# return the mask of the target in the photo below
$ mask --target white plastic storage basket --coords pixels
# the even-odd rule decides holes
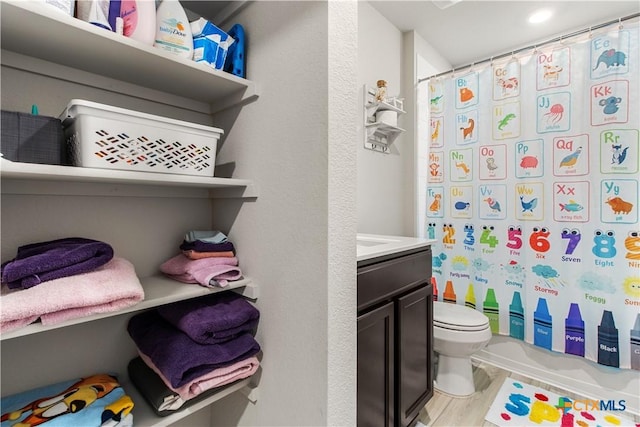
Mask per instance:
[[[70,151],[71,162],[74,166],[204,176],[214,176],[214,171],[217,143],[224,130],[220,129],[83,100],[72,99],[60,117],[62,121]]]

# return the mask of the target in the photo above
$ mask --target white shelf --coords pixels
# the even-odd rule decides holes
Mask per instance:
[[[159,417],[132,383],[126,383],[122,384],[125,393],[131,397],[134,403],[133,414],[133,422],[136,427],[161,427],[168,426],[190,415],[231,394],[240,390],[247,389],[247,394],[251,389],[250,384],[251,376],[223,388],[218,392],[188,407],[169,415],[163,417]]]
[[[190,60],[177,57],[163,51],[74,18],[41,1],[1,0],[0,5],[0,37],[2,49],[118,80],[222,107],[240,103],[257,96],[256,86],[253,82]]]
[[[246,279],[230,282],[225,288],[208,288],[195,284],[188,284],[177,281],[164,276],[153,276],[140,279],[145,293],[145,299],[137,304],[122,310],[83,317],[52,325],[45,326],[38,322],[17,330],[0,334],[0,341],[69,326],[147,309],[178,301],[194,298],[220,292],[231,290],[238,292],[250,299],[257,299],[257,288],[250,279]]]
[[[366,107],[368,110],[379,111],[393,111],[399,114],[403,114],[406,112],[400,108],[397,107],[386,102],[375,102],[369,101],[371,102],[367,102]]]
[[[87,183],[126,184],[152,185],[212,189],[208,197],[257,197],[257,193],[252,180],[227,178],[207,177],[147,172],[51,165],[13,162],[0,158],[0,178],[9,179]],[[12,185],[5,186],[3,181],[2,192],[7,193],[35,193],[27,188],[13,189]],[[55,185],[54,193],[63,195],[65,189]],[[38,185],[37,191],[41,194],[47,190],[46,186]],[[94,190],[87,190],[87,195],[95,195]],[[76,190],[70,189],[74,194],[78,194]],[[223,193],[228,190],[236,190],[235,194],[230,191]]]
[[[399,134],[406,131],[404,129],[381,122],[376,122],[372,123],[369,123],[365,125],[370,136],[374,135],[378,133],[384,134],[386,136],[390,136],[394,134]]]
[[[375,101],[375,90],[364,85],[364,107],[365,139],[364,144],[365,148],[384,153],[389,153],[390,147],[399,135],[405,131],[404,129],[381,122],[374,122],[375,116],[378,111],[392,111],[402,115],[406,112],[397,106],[387,102]]]

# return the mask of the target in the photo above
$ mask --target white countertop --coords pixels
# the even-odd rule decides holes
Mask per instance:
[[[365,234],[357,233],[357,261],[361,261],[382,256],[432,245],[437,240],[411,237],[396,236]]]

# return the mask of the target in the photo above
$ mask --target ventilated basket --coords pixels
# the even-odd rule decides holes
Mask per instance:
[[[111,169],[205,176],[214,176],[214,171],[217,142],[224,131],[220,129],[83,100],[73,99],[60,117],[64,126],[72,164],[76,166]]]

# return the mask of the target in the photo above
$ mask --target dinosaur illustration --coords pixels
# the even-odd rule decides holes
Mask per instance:
[[[498,122],[498,130],[502,131],[505,126],[513,119],[516,118],[516,115],[512,113],[509,113],[502,119]]]
[[[463,131],[463,139],[465,139],[472,136],[475,125],[475,123],[473,119],[469,118],[467,127],[462,127],[459,129]]]
[[[441,95],[430,99],[430,103],[432,106],[436,106],[443,97],[443,95]]]

